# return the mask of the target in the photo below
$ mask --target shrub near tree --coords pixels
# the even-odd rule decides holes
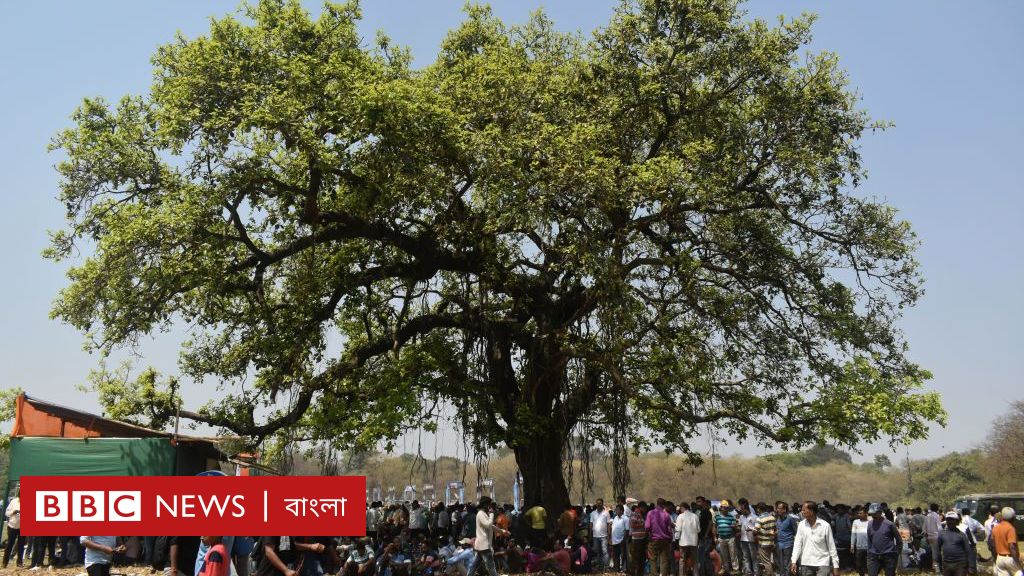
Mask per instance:
[[[55,137],[67,226],[54,234],[48,257],[64,262],[84,247],[88,256],[73,266],[52,313],[86,333],[89,346],[107,353],[180,322],[192,332],[182,351],[180,377],[221,384],[216,402],[180,415],[259,441],[278,438],[388,449],[408,427],[433,427],[438,409],[456,424],[475,450],[507,445],[524,477],[526,501],[559,510],[569,499],[563,468],[568,438],[583,438],[614,453],[616,487],[627,485],[627,453],[656,446],[700,460],[692,441],[702,430],[789,448],[825,441],[847,446],[878,439],[915,440],[945,416],[935,394],[920,391],[928,373],[907,359],[897,320],[921,293],[913,233],[892,207],[854,193],[864,173],[857,146],[862,133],[875,128],[832,53],[806,54],[813,17],[769,23],[746,18],[735,1],[626,0],[593,36],[559,33],[543,14],[515,27],[504,24],[487,7],[469,7],[464,22],[448,34],[434,63],[414,70],[410,54],[381,36],[369,47],[357,32],[358,6],[328,4],[315,21],[295,2],[266,0],[244,8],[244,16],[215,19],[205,36],[175,39],[155,52],[152,90],[111,103],[89,97],[74,114],[72,126]],[[146,410],[155,425],[176,414],[176,396],[157,386]],[[106,383],[108,406],[137,401],[133,382]]]

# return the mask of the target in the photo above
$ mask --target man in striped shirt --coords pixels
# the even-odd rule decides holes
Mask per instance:
[[[757,518],[755,529],[755,535],[758,546],[758,558],[761,576],[773,576],[776,561],[775,557],[776,545],[776,519],[770,507],[765,502],[761,502],[756,505]]]
[[[719,544],[719,549],[724,575],[739,573],[739,556],[737,547],[736,536],[738,529],[737,519],[731,514],[731,503],[727,500],[721,500],[719,507],[719,513],[715,519]]]

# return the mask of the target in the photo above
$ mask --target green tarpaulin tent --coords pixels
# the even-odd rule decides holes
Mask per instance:
[[[121,475],[132,476],[175,475],[177,452],[168,438],[64,438],[22,437],[11,439],[9,482],[17,481],[22,476],[98,475],[103,476]]]

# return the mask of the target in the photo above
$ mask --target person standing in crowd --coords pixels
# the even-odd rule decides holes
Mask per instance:
[[[925,518],[920,507],[910,510],[910,549],[914,552],[920,550],[925,539]]]
[[[910,526],[910,522],[908,514],[902,507],[898,507],[896,511],[895,522],[898,530],[905,531],[907,536],[906,541],[909,541]]]
[[[366,536],[374,542],[377,542],[377,532],[381,514],[379,507],[379,502],[375,501],[370,504],[367,510],[366,517]]]
[[[574,536],[577,521],[576,510],[571,504],[567,504],[565,509],[560,515],[557,521],[557,535],[559,539],[564,540]]]
[[[80,543],[85,547],[85,565],[88,576],[109,576],[111,563],[114,555],[124,553],[125,545],[116,545],[117,536],[81,536]]]
[[[530,546],[539,547],[543,546],[546,540],[547,512],[545,508],[539,504],[530,507],[524,514],[524,517],[527,522],[528,529],[528,534],[527,539]]]
[[[850,551],[851,543],[852,519],[849,513],[849,508],[844,504],[837,504],[835,508],[835,514],[831,522],[838,552],[840,560],[840,570],[847,570],[851,569],[853,565],[853,558]],[[885,510],[883,506],[883,515]]]
[[[1004,507],[1001,511],[1001,521],[993,524],[991,531],[991,536],[995,557],[995,576],[1012,576],[1022,569],[1020,560],[1018,544],[1018,537],[1012,522],[1015,517],[1014,508]]]
[[[704,496],[698,496],[695,500],[698,509],[699,529],[698,539],[697,568],[697,576],[715,576],[716,572],[711,554],[716,545],[715,531],[715,525],[709,502]]]
[[[868,532],[868,508],[860,506],[855,506],[854,511],[856,518],[851,525],[851,535],[850,552],[853,558],[853,562],[855,569],[860,576],[865,576],[867,569],[867,557],[869,545]]]
[[[1000,522],[1001,511],[999,507],[995,505],[991,505],[988,510],[988,516],[983,525],[985,532],[985,537],[986,541],[990,541],[992,528]]]
[[[797,522],[795,518],[789,514],[789,505],[782,501],[777,501],[775,506],[777,525],[777,549],[778,571],[780,575],[788,572],[791,563],[791,559],[797,527]]]
[[[697,549],[699,542],[699,533],[700,523],[698,515],[691,510],[689,505],[684,501],[681,505],[682,512],[677,516],[675,524],[679,537],[678,542],[680,554],[679,569],[679,575],[692,575],[696,569],[697,563]]]
[[[164,576],[187,576],[186,570],[191,570],[193,560],[196,556],[201,545],[201,539],[196,536],[180,536],[176,537],[170,537],[168,541],[168,565],[164,571]]]
[[[25,538],[20,533],[21,516],[20,509],[20,498],[16,494],[8,503],[5,513],[7,520],[7,539],[5,549],[5,553],[2,565],[3,568],[7,568],[13,551],[17,553],[16,567],[23,567],[23,558],[25,546]]]
[[[229,555],[222,541],[222,536],[202,536],[201,539],[207,550],[205,555],[199,572],[200,576],[230,576],[230,560]]]
[[[56,563],[56,554],[55,550],[56,544],[56,536],[33,536],[32,552],[30,570],[41,570],[44,565],[44,560],[48,553],[49,559],[49,565],[52,566]]]
[[[970,548],[968,552],[968,573],[973,576],[977,573],[977,540],[984,537],[984,530],[981,524],[972,517],[968,508],[964,508],[960,511],[961,517],[961,521],[959,526],[960,530],[969,536]]]
[[[597,569],[602,571],[609,566],[609,544],[608,542],[610,519],[609,511],[605,508],[603,499],[598,498],[594,508],[590,514],[591,534],[596,554],[595,562]]]
[[[629,532],[630,536],[629,545],[629,576],[643,576],[647,558],[648,538],[649,534],[646,528],[646,502],[640,502],[633,506],[630,516]]]
[[[259,553],[259,559],[256,570],[256,576],[297,576],[297,571],[289,567],[295,561],[295,552],[291,542],[291,537],[285,536],[263,536],[258,544],[262,547]]]
[[[790,572],[795,575],[799,564],[800,576],[829,576],[830,571],[833,576],[839,576],[839,560],[831,527],[827,522],[819,520],[817,516],[818,506],[814,501],[808,501],[803,504],[801,511],[804,518],[799,524],[794,542],[790,567]]]
[[[475,569],[482,565],[489,576],[498,576],[495,565],[493,545],[495,533],[508,535],[508,531],[496,527],[493,522],[494,518],[495,505],[489,496],[483,496],[480,500],[475,522],[476,526],[476,538],[474,544],[476,555],[473,562],[473,568],[469,576],[473,576]]]
[[[200,537],[200,544],[194,563],[193,576],[199,576],[199,573],[204,562],[205,557],[208,551],[208,547]],[[222,536],[220,542],[222,543],[226,550],[233,550],[235,536]]]
[[[738,522],[741,565],[744,576],[759,576],[757,543],[754,532],[758,518],[751,508],[747,499],[741,498],[738,502],[740,506]]]
[[[898,530],[892,522],[885,518],[880,505],[871,504],[868,511],[871,517],[867,527],[868,546],[867,551],[867,569],[869,576],[878,576],[880,569],[885,571],[885,576],[894,576],[896,569],[897,559],[902,549],[902,540]]]
[[[417,539],[424,537],[426,535],[427,521],[424,513],[425,511],[420,504],[418,500],[413,500],[411,504],[411,508],[409,512],[408,527],[410,531],[410,536]]]
[[[755,508],[758,515],[755,526],[755,534],[758,546],[758,562],[761,576],[774,576],[776,562],[775,558],[777,523],[776,518],[767,503],[759,502]]]
[[[941,564],[938,551],[938,540],[939,530],[943,521],[939,513],[939,507],[937,503],[931,503],[927,514],[924,520],[924,528],[925,536],[932,554],[933,567],[936,574],[941,573]]]
[[[956,511],[950,511],[945,516],[945,526],[939,533],[937,540],[937,559],[942,568],[942,576],[967,576],[967,561],[970,545],[967,535],[959,530],[960,516]]]
[[[629,532],[629,517],[625,514],[624,504],[617,504],[615,510],[615,516],[612,521],[611,529],[612,563],[617,572],[626,572],[627,551],[626,549],[627,543],[627,536]]]
[[[645,527],[649,535],[650,541],[649,547],[652,565],[651,563],[650,576],[670,576],[671,572],[670,564],[671,542],[674,530],[670,515],[665,509],[666,500],[659,498],[656,504],[647,514],[645,521]]]
[[[722,500],[719,505],[719,513],[715,518],[716,527],[719,544],[719,551],[725,576],[739,573],[739,556],[735,537],[738,530],[738,522],[730,513],[732,504],[727,500]]]

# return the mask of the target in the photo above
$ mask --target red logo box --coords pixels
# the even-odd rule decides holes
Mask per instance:
[[[362,476],[216,477],[31,476],[21,477],[21,531],[25,536],[52,536],[83,533],[149,536],[229,535],[365,536],[366,500],[366,478]]]

